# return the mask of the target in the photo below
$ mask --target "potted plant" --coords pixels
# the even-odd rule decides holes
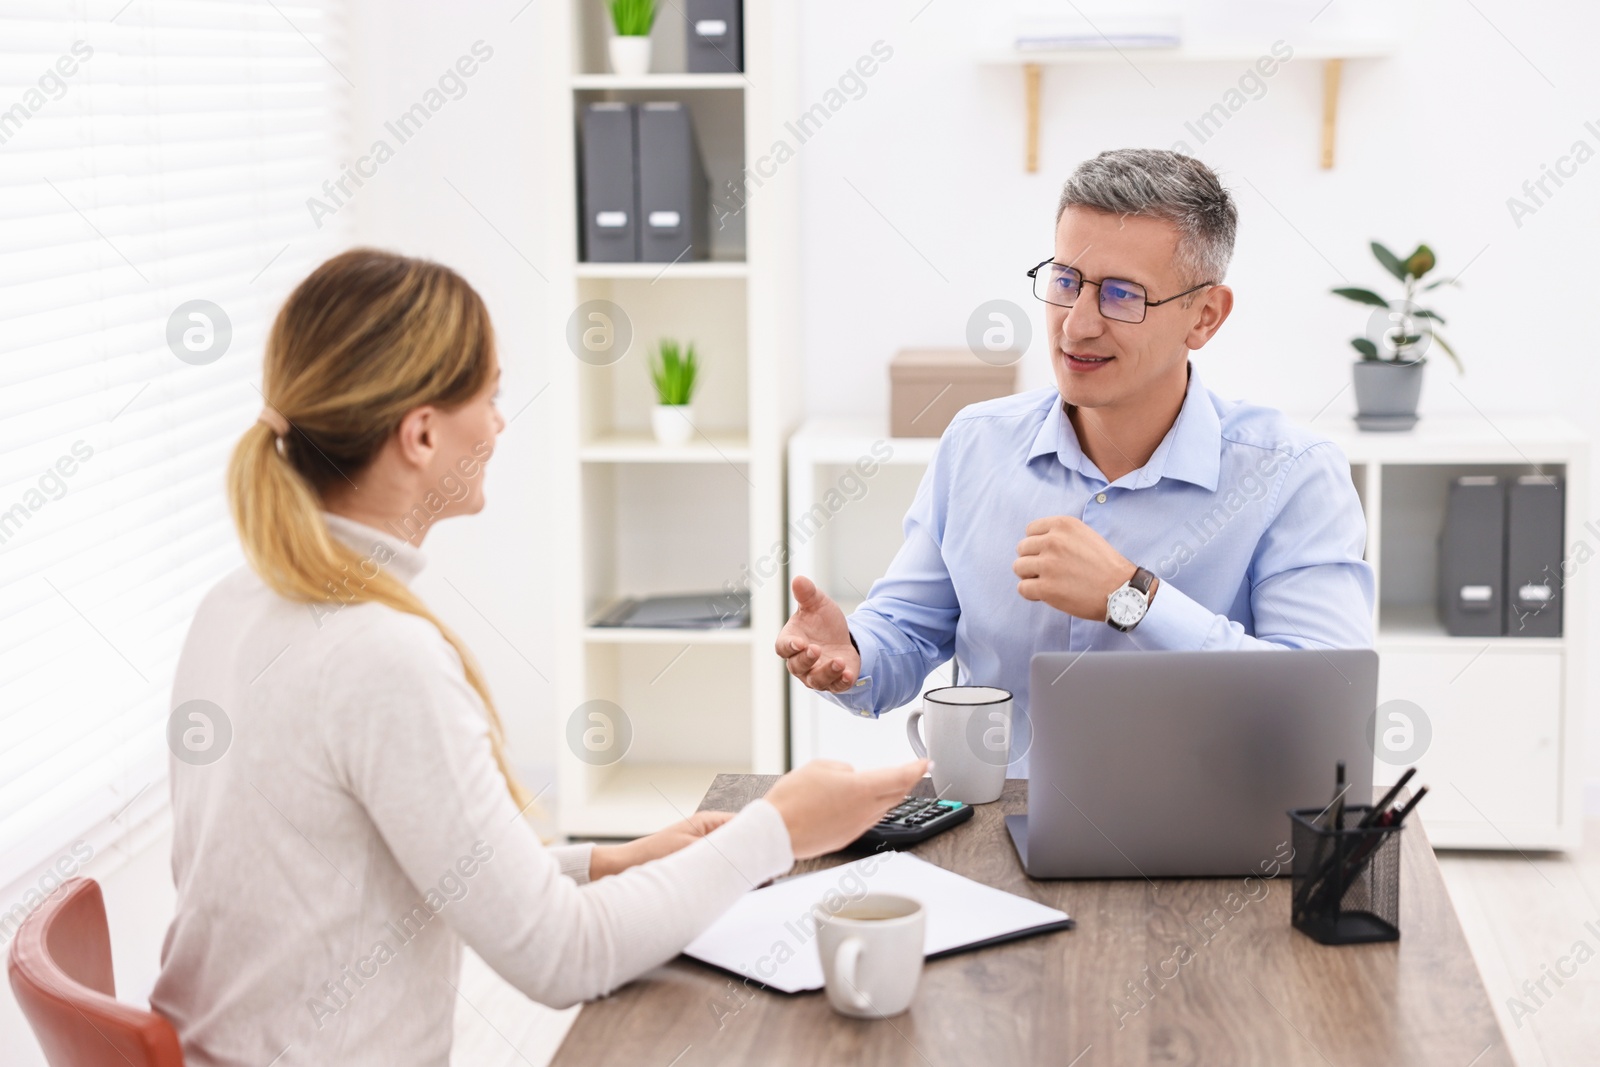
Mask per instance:
[[[1404,288],[1402,297],[1391,301],[1369,289],[1352,287],[1333,288],[1332,292],[1355,302],[1373,307],[1366,336],[1351,338],[1351,344],[1361,355],[1352,370],[1358,409],[1356,421],[1363,430],[1408,430],[1414,426],[1427,350],[1435,343],[1462,369],[1458,355],[1436,328],[1445,324],[1440,314],[1416,304],[1416,294],[1457,283],[1456,278],[1441,278],[1422,284],[1423,279],[1436,265],[1435,255],[1425,243],[1403,260],[1378,241],[1369,244],[1376,259]]]
[[[689,417],[689,406],[697,381],[698,363],[693,343],[682,349],[676,340],[663,339],[658,344],[656,357],[650,365],[658,402],[652,410],[652,429],[657,440],[662,444],[679,445],[687,443],[693,437],[694,427]]]
[[[613,72],[621,76],[640,77],[648,73],[651,59],[651,46],[650,35],[656,13],[655,0],[606,0],[616,35],[609,40],[609,55]]]

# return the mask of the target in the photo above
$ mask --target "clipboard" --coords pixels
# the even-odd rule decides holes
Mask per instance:
[[[1076,922],[1063,911],[975,881],[904,852],[885,851],[843,865],[782,880],[748,893],[683,950],[685,955],[775,992],[794,993],[823,988],[823,972],[815,944],[816,922],[813,911],[830,912],[869,893],[890,893],[920,900],[926,912],[925,953],[930,960],[1040,934],[1073,928]]]

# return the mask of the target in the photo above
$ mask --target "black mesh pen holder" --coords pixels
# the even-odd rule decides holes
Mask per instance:
[[[1370,805],[1346,806],[1343,831],[1320,825],[1319,820],[1333,821],[1325,809],[1290,810],[1293,849],[1291,918],[1292,926],[1320,943],[1334,945],[1390,941],[1399,939],[1400,826],[1373,826],[1362,830],[1358,825],[1371,809]]]

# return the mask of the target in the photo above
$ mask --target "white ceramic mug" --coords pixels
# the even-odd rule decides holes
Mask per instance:
[[[938,797],[977,804],[998,800],[1003,790],[1011,740],[1013,697],[1008,690],[985,686],[951,686],[928,691],[924,696],[922,708],[911,712],[907,721],[907,735],[916,756],[931,759],[933,784]],[[918,723],[925,723],[926,739],[925,743]]]
[[[909,1009],[920,980],[925,954],[925,912],[921,903],[908,897],[875,893],[845,904],[833,913],[817,907],[817,943],[824,974],[826,995],[831,1006],[843,1015],[870,1019],[897,1015]]]

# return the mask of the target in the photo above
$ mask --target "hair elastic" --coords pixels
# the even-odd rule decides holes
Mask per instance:
[[[262,410],[258,416],[258,421],[268,425],[278,437],[286,436],[290,428],[288,421],[283,415],[268,404]]]

